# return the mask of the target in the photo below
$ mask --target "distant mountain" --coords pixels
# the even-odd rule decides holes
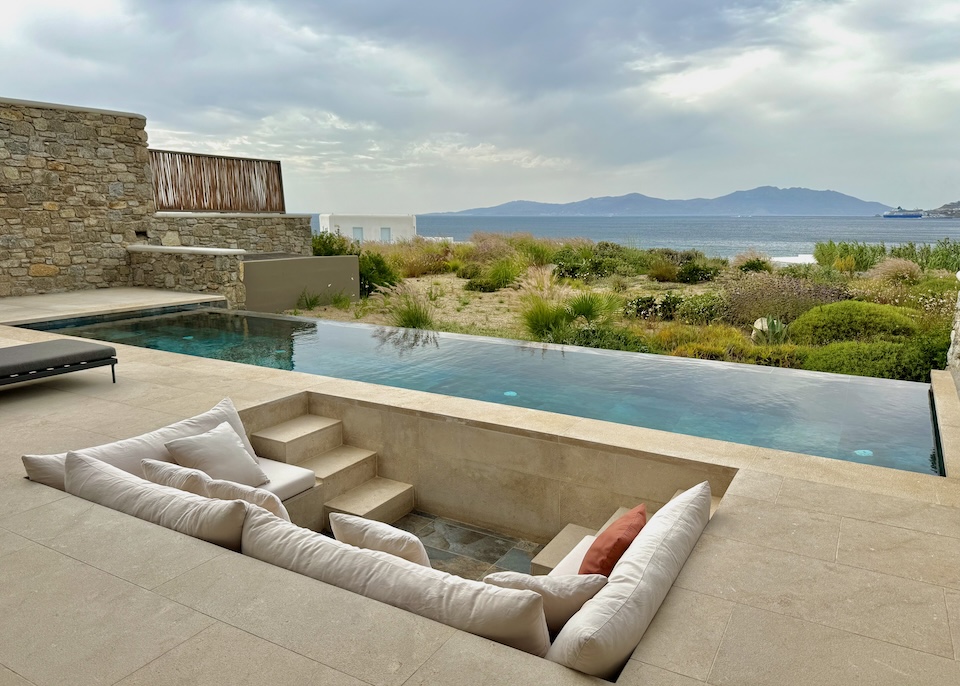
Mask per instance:
[[[745,191],[739,191],[714,199],[666,200],[633,193],[621,196],[593,198],[564,204],[556,204],[527,201],[511,201],[498,206],[435,214],[482,216],[871,216],[883,213],[892,208],[881,203],[864,201],[835,191],[819,191],[802,188],[780,189],[769,185]]]
[[[960,218],[960,201],[946,204],[936,209],[929,211],[929,214],[933,216],[953,218]]]

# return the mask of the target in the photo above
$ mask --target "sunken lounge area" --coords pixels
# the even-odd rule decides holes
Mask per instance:
[[[564,684],[608,683],[548,660],[25,479],[21,455],[55,453],[113,442],[207,411],[227,396],[233,400],[248,434],[266,433],[294,411],[338,422],[342,443],[376,455],[376,478],[411,484],[415,510],[543,546],[570,524],[595,531],[618,509],[643,503],[654,514],[679,491],[706,481],[720,503],[622,671],[613,677],[618,684],[958,684],[960,679],[960,491],[947,454],[947,479],[462,399],[117,345],[117,383],[103,367],[4,387],[0,396],[0,685],[57,684]],[[943,447],[952,452],[960,427],[960,400],[950,373],[934,373]],[[0,347],[57,339],[57,335],[0,325]]]

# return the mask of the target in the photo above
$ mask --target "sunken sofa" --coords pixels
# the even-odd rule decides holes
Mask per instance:
[[[99,504],[242,553],[601,678],[614,678],[633,652],[708,521],[711,499],[707,481],[674,498],[653,515],[615,564],[608,576],[561,573],[577,566],[577,560],[570,560],[548,577],[506,573],[490,574],[484,582],[467,580],[431,568],[419,540],[388,525],[343,515],[330,519],[337,540],[290,522],[281,498],[268,490],[270,479],[259,488],[249,483],[266,477],[263,462],[250,447],[235,409],[228,399],[209,412],[151,433],[98,447],[54,455],[25,455],[23,459],[29,478]],[[208,467],[196,470],[183,462]],[[239,480],[217,478],[226,474]]]

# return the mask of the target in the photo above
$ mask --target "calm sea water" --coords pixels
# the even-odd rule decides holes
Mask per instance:
[[[505,217],[417,216],[417,232],[426,236],[446,236],[464,242],[476,231],[507,233],[523,232],[545,237],[582,237],[644,248],[663,247],[700,250],[709,256],[730,257],[752,248],[773,256],[789,256],[812,253],[816,242],[828,240],[894,244],[906,242],[932,243],[944,238],[960,241],[960,219],[885,219],[878,217]]]

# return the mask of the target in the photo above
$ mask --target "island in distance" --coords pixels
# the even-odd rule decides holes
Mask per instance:
[[[670,200],[655,198],[636,193],[613,197],[600,197],[562,204],[542,203],[530,201],[512,201],[493,207],[471,209],[455,212],[434,213],[438,215],[487,216],[803,216],[875,216],[893,208],[882,203],[865,201],[831,190],[820,191],[803,188],[782,189],[770,186],[763,186],[751,190],[739,191],[713,199]]]

